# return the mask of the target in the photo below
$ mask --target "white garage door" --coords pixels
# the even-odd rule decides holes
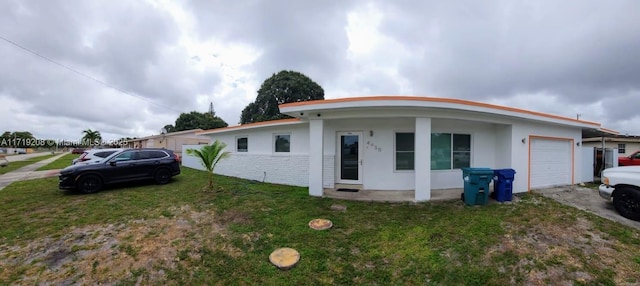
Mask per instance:
[[[530,142],[530,180],[530,188],[538,188],[565,185],[570,185],[572,182],[572,145],[570,140],[556,140],[533,138]]]

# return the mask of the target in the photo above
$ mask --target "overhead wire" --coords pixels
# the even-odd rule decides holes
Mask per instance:
[[[152,100],[143,96],[133,93],[101,80],[67,65],[61,63],[37,52],[24,46],[1,35],[0,34],[0,39],[18,48],[30,53],[55,65],[63,68],[76,74],[91,80],[119,92],[136,98],[147,102],[157,106],[179,113],[182,112],[171,107],[155,102]]]

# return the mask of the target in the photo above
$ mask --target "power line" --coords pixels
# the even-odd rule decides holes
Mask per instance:
[[[150,103],[157,106],[168,109],[175,112],[182,112],[168,106],[155,102],[145,97],[132,93],[113,85],[99,79],[66,65],[56,61],[33,50],[23,46],[1,35],[0,34],[0,39],[1,39],[16,47],[17,47],[32,54],[53,64],[68,70],[81,76],[96,82],[100,84],[124,94],[131,96]]]

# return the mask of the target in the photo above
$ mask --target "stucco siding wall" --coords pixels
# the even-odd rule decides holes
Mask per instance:
[[[516,121],[513,126],[512,143],[513,156],[511,163],[512,168],[516,170],[516,173],[513,188],[513,193],[527,192],[529,189],[529,147],[530,141],[532,136],[547,137],[561,139],[573,139],[573,173],[574,183],[579,183],[581,176],[581,149],[576,147],[576,143],[582,139],[582,133],[580,128],[575,128],[556,125],[542,124],[531,122]],[[525,139],[525,143],[522,143],[522,139]]]
[[[394,171],[394,156],[395,132],[414,132],[415,118],[401,118],[399,119],[353,119],[327,120],[325,123],[324,135],[325,157],[330,156],[335,158],[337,153],[337,146],[338,142],[337,132],[356,131],[362,132],[362,141],[363,153],[361,157],[362,161],[362,184],[365,189],[382,190],[413,190],[414,186],[414,171]],[[335,183],[337,179],[339,167],[339,160],[337,157],[333,162],[334,173],[330,174],[325,174],[333,177]],[[325,182],[329,181],[325,178]]]
[[[499,146],[496,140],[497,133],[495,124],[479,122],[480,121],[467,121],[451,119],[440,119],[434,118],[432,121],[432,133],[446,133],[467,134],[471,134],[471,167],[482,167],[493,168],[496,164],[496,153]],[[431,189],[463,188],[462,170],[458,169],[452,170],[435,170],[431,171]]]
[[[307,149],[309,145],[307,125],[303,124],[294,125],[267,127],[255,130],[241,130],[219,134],[210,134],[211,142],[218,140],[228,145],[225,150],[231,152],[230,157],[219,162],[213,173],[219,174],[264,182],[302,186],[308,186],[308,175],[309,161]],[[290,153],[274,153],[274,138],[275,134],[290,134]],[[183,166],[203,170],[197,158],[185,155],[183,159]],[[237,152],[236,142],[238,137],[248,137],[248,152]],[[197,145],[184,145],[183,150],[190,148],[201,148]]]

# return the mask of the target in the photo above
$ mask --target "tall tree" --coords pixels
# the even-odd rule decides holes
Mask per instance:
[[[278,105],[286,103],[316,100],[320,100],[324,99],[324,91],[322,87],[303,74],[295,71],[285,71],[283,70],[267,79],[262,83],[255,101],[246,106],[241,115],[240,123],[242,124],[280,119],[289,117],[279,112]]]
[[[173,132],[195,129],[212,129],[226,127],[229,125],[225,121],[217,116],[213,115],[209,113],[202,113],[195,111],[188,113],[182,113],[176,120],[174,130]]]
[[[227,151],[223,151],[226,147],[226,143],[217,140],[211,145],[205,145],[199,149],[187,149],[186,151],[187,155],[193,156],[199,158],[203,167],[208,171],[209,175],[208,190],[213,190],[213,171],[218,162],[223,159],[228,157],[231,153]]]
[[[22,148],[37,147],[36,144],[38,142],[31,132],[25,131],[16,131],[12,132],[6,131],[0,137],[0,147],[13,147]]]
[[[162,129],[162,133],[168,133],[175,132],[175,127],[173,125],[169,124],[167,125],[165,125]]]
[[[82,137],[82,141],[83,145],[100,145],[102,139],[101,136],[100,131],[88,129],[81,132],[85,135]]]

